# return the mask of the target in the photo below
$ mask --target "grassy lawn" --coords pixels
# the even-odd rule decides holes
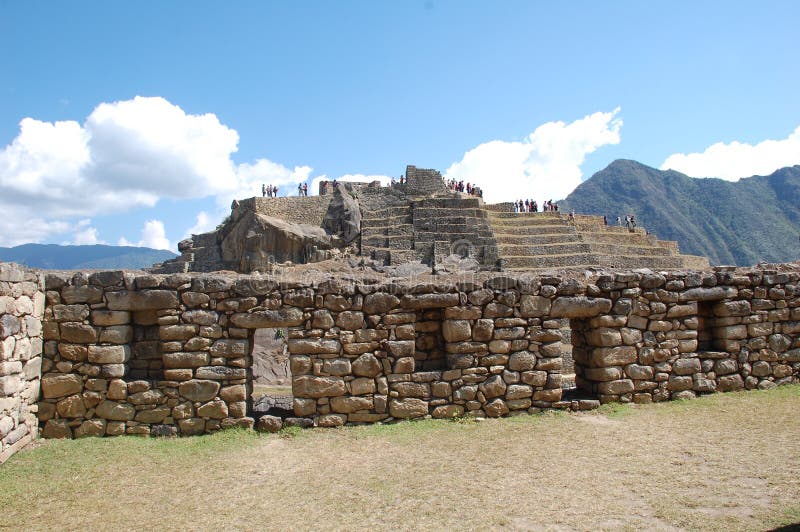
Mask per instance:
[[[164,440],[129,437],[70,441],[51,441],[11,458],[0,470],[0,528],[27,529],[312,529],[464,529],[583,530],[614,529],[760,530],[800,522],[800,386],[788,386],[765,392],[719,394],[694,401],[637,406],[607,406],[589,414],[548,414],[487,421],[430,421],[324,430],[294,431],[271,436],[233,430],[211,436]]]

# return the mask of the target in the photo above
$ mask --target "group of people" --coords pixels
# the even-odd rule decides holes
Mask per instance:
[[[448,179],[446,183],[448,190],[458,192],[465,192],[468,194],[477,196],[482,198],[482,191],[479,187],[475,186],[468,182],[466,183],[462,180]]]
[[[298,184],[298,196],[308,196],[308,187],[307,183],[302,183]]]
[[[262,184],[262,197],[269,197],[273,198],[278,196],[278,186],[268,185]]]
[[[515,211],[521,213],[528,212],[539,212],[539,207],[537,201],[530,199],[523,200],[521,199],[513,203]],[[558,212],[558,205],[550,200],[548,200],[542,203],[542,212]]]

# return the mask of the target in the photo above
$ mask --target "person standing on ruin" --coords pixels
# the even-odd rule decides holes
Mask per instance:
[[[262,197],[265,197],[266,195],[266,185],[262,183],[261,192],[262,190]]]
[[[306,198],[308,195],[308,185],[307,183],[303,183],[303,194]]]

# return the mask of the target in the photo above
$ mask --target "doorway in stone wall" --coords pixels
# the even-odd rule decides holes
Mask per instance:
[[[290,365],[287,344],[288,329],[283,327],[256,329],[251,336],[252,347],[251,353],[252,387],[250,398],[253,412],[257,416],[269,414],[284,417],[291,416],[293,411],[293,402]]]
[[[586,319],[564,319],[560,320],[563,346],[562,386],[563,392],[562,399],[572,401],[586,399],[597,399],[596,392],[593,388],[592,383],[586,376],[592,349],[586,339],[586,333],[590,329]]]

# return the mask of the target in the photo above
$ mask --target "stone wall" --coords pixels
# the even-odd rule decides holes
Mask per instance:
[[[292,223],[304,224],[321,227],[331,199],[332,195],[320,195],[316,196],[291,196],[272,198],[252,198],[240,201],[243,205],[251,200],[255,205],[250,209],[258,213],[282,219]]]
[[[0,263],[0,464],[20,448],[37,437],[37,402],[39,394],[42,359],[42,318],[44,307],[43,283],[39,274],[13,264]]]
[[[130,434],[197,434],[231,426],[253,426],[250,404],[252,339],[255,329],[287,327],[295,414],[284,423],[327,426],[421,417],[498,416],[556,408],[586,409],[602,402],[653,402],[730,390],[764,388],[797,381],[800,373],[800,265],[771,269],[717,269],[712,272],[619,272],[586,277],[485,274],[453,277],[441,276],[379,282],[348,277],[292,280],[263,276],[182,274],[160,275],[108,272],[47,275],[42,388],[39,416],[45,437]],[[562,374],[571,349],[577,383],[590,397],[583,399],[562,398]],[[569,320],[571,347],[563,342],[565,320]]]

